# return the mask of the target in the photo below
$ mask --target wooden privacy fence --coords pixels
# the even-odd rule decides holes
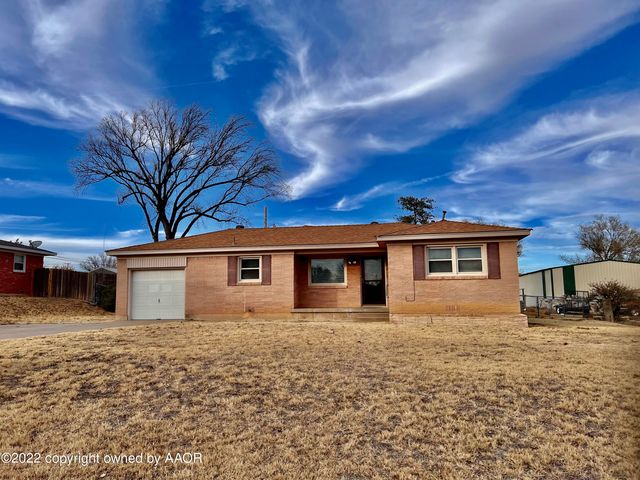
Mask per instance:
[[[108,285],[115,285],[117,275],[97,272],[79,272],[70,270],[41,268],[34,271],[34,296],[43,297],[57,297],[81,299],[92,303],[96,303],[100,290]]]

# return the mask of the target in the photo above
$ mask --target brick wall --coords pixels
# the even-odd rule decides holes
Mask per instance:
[[[313,286],[309,285],[309,275],[308,270],[310,257],[297,255],[295,264],[296,280],[296,302],[295,304],[297,308],[326,308],[341,307],[345,308],[354,307],[360,307],[362,303],[361,298],[361,265],[359,261],[357,265],[347,265],[347,286]],[[346,264],[346,256],[331,254],[326,255],[313,255],[312,258],[344,258]]]
[[[450,315],[474,315],[519,314],[519,283],[516,248],[516,241],[500,241],[500,279],[474,278],[458,278],[413,280],[412,257],[412,244],[388,244],[388,268],[389,308],[392,316],[429,314]]]
[[[127,268],[127,262],[126,258],[118,258],[117,263],[117,273],[116,296],[116,307],[115,314],[117,319],[122,320],[126,320],[128,316],[128,280],[129,280]]]
[[[33,295],[33,276],[36,269],[43,267],[43,257],[25,254],[26,258],[26,272],[13,272],[14,258],[14,252],[0,252],[0,293],[9,294],[16,294]]]
[[[271,253],[271,285],[249,284],[227,285],[227,275],[228,261],[227,256],[215,256],[191,257],[187,258],[186,282],[185,315],[187,319],[209,319],[246,317],[267,318],[272,317],[285,318],[291,315],[291,311],[294,306],[294,257],[292,253]]]

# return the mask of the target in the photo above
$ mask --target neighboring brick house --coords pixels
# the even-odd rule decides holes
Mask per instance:
[[[121,248],[106,253],[118,257],[117,304],[116,313],[119,318],[138,319],[172,318],[177,319],[289,318],[298,319],[370,318],[391,320],[464,321],[479,317],[521,323],[518,284],[517,242],[531,233],[528,229],[443,220],[423,225],[411,225],[400,223],[376,223],[357,225],[256,228],[236,228],[178,239]]]
[[[31,246],[8,241],[0,240],[0,294],[16,294],[33,295],[33,278],[35,270],[43,267],[43,260],[44,256],[56,255],[57,253]]]

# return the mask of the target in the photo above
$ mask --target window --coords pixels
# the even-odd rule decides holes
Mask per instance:
[[[458,269],[458,273],[470,273],[468,272],[477,273],[482,272],[482,258],[481,247],[477,246],[472,247],[457,247]]]
[[[429,269],[429,273],[453,273],[452,262],[452,248],[428,248]]]
[[[310,264],[310,284],[330,285],[345,284],[345,263],[344,259],[311,259]]]
[[[474,275],[483,274],[485,270],[484,250],[482,246],[452,246],[450,247],[428,247],[427,252],[428,274],[436,276],[439,275]]]
[[[259,282],[261,278],[261,257],[240,257],[239,260],[239,282]]]
[[[14,257],[14,262],[13,271],[16,272],[25,272],[26,270],[26,257],[25,255],[21,255],[15,254]]]

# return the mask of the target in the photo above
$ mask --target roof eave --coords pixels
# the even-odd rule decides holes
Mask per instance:
[[[149,250],[128,250],[124,249],[112,250],[106,251],[107,255],[118,257],[123,256],[156,255],[178,255],[193,254],[247,252],[274,251],[288,251],[330,249],[341,250],[359,248],[379,248],[378,242],[367,242],[365,243],[323,244],[305,245],[254,246],[230,246],[220,247],[198,248],[151,249]]]
[[[33,255],[42,256],[55,256],[58,254],[55,252],[49,251],[41,249],[36,249],[38,250],[24,247],[16,246],[0,245],[0,251],[7,251],[25,253]]]

